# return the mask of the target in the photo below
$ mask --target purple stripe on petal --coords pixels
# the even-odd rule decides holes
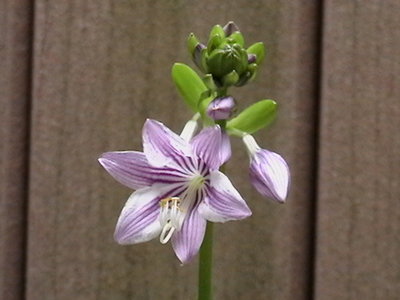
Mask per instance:
[[[149,165],[147,159],[143,153],[132,151],[122,151],[120,152],[108,152],[103,154],[99,160],[100,163],[117,181],[126,186],[133,189],[138,189],[143,187],[152,185],[154,183],[175,183],[184,182],[187,176],[180,171],[170,168],[158,168]]]
[[[251,160],[250,167],[250,178],[253,185],[259,193],[281,203],[285,202],[287,195],[290,182],[290,175],[289,168],[286,162],[279,154],[263,149],[261,149],[255,153]]]
[[[118,220],[114,236],[116,241],[121,244],[132,244],[144,242],[152,239],[160,233],[161,227],[159,220],[158,220],[160,209],[159,200],[176,195],[182,192],[185,187],[179,184],[171,185],[156,184],[150,187],[140,189],[133,193],[128,200],[123,209]]]
[[[210,177],[210,186],[206,189],[207,195],[201,203],[199,207],[199,213],[206,219],[213,222],[225,222],[231,220],[239,220],[247,217],[251,215],[251,211],[244,200],[233,186],[227,177],[222,173],[218,171],[212,171]]]
[[[198,252],[202,243],[204,237],[206,225],[206,220],[201,217],[197,211],[197,207],[194,207],[186,217],[182,225],[181,230],[173,234],[172,241],[172,245],[175,252],[177,256],[182,263],[188,263]]]
[[[151,185],[154,181],[151,174],[151,170],[146,158],[143,153],[139,152],[131,151],[122,151],[120,152],[108,152],[103,154],[99,159],[100,164],[105,168],[108,173],[114,177],[117,181],[126,186],[133,189],[138,189],[147,186]]]
[[[231,148],[229,138],[221,129],[217,124],[216,126],[203,129],[202,131],[191,140],[191,143],[197,156],[201,158],[207,165],[210,169],[215,170],[217,169],[230,158],[231,154]]]
[[[192,152],[190,145],[179,136],[161,123],[157,121],[148,119],[145,123],[143,129],[143,142],[144,152],[150,164],[159,167],[168,165],[171,160],[177,156],[190,156]]]

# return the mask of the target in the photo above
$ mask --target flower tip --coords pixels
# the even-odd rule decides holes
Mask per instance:
[[[120,245],[127,245],[129,244],[127,240],[124,237],[118,230],[117,228],[114,234],[114,238],[115,242],[116,242]]]
[[[104,153],[97,159],[101,166],[105,168],[106,168],[107,164],[109,161],[106,157],[106,153]]]

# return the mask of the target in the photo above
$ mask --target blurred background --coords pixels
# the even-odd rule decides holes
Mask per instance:
[[[158,241],[132,246],[119,246],[113,240],[114,227],[121,209],[131,191],[114,181],[97,163],[98,156],[105,151],[134,149],[141,150],[141,130],[146,117],[157,119],[178,132],[191,114],[180,99],[171,79],[170,72],[173,62],[192,64],[186,49],[186,38],[191,31],[204,41],[211,26],[233,20],[245,35],[248,45],[263,40],[268,51],[257,81],[232,92],[242,108],[260,99],[275,99],[279,105],[278,120],[268,129],[256,135],[261,146],[279,153],[287,159],[292,171],[292,186],[287,204],[279,205],[261,197],[249,184],[247,176],[248,158],[239,140],[233,142],[234,155],[226,171],[253,211],[253,216],[243,221],[215,225],[214,286],[216,299],[332,300],[343,299],[399,299],[400,291],[400,40],[400,1],[296,0],[231,1],[191,0],[69,0],[0,0],[0,300],[63,300],[196,299],[197,263],[181,266],[169,245],[161,245]]]

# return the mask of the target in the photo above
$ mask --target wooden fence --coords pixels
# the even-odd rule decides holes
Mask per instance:
[[[0,196],[0,300],[57,300],[196,299],[196,263],[181,267],[169,247],[156,242],[126,247],[114,244],[112,235],[119,212],[130,191],[113,181],[96,162],[97,157],[104,151],[141,148],[141,128],[146,117],[156,118],[178,131],[190,115],[181,104],[170,77],[170,67],[174,61],[189,62],[184,43],[188,33],[193,30],[204,39],[211,25],[234,20],[251,42],[263,40],[268,50],[265,66],[257,81],[234,94],[243,105],[266,97],[276,99],[280,105],[279,118],[272,128],[257,135],[263,146],[281,153],[289,162],[292,173],[292,187],[287,205],[277,205],[262,198],[242,178],[247,165],[246,155],[239,142],[234,143],[234,163],[228,164],[228,173],[253,210],[253,216],[247,220],[216,226],[215,267],[215,299],[334,300],[397,300],[400,295],[400,0],[294,0],[235,1],[195,0],[86,0],[0,0]]]

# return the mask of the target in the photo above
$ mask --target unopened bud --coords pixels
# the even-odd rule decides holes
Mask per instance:
[[[234,32],[239,31],[239,29],[237,25],[232,21],[231,21],[227,23],[223,28],[224,31],[226,36],[228,37],[229,36]]]
[[[254,54],[248,54],[248,63],[251,64],[256,62],[256,55]]]
[[[215,120],[225,120],[230,118],[232,114],[236,104],[234,99],[232,99],[234,98],[229,96],[227,97],[222,97],[214,99],[208,106],[207,111],[208,116]]]

